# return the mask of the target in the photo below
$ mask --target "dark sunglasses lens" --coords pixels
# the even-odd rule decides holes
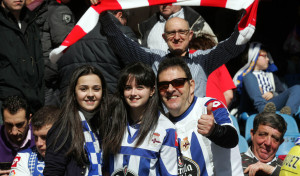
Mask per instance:
[[[180,88],[183,87],[186,80],[187,79],[181,78],[180,79],[176,79],[172,81],[172,86],[176,88]]]
[[[161,91],[164,91],[168,89],[169,85],[168,83],[161,83],[158,85],[158,89]]]

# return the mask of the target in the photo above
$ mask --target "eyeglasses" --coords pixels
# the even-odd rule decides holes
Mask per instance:
[[[170,83],[174,88],[182,88],[184,85],[187,80],[188,82],[188,78],[179,78],[169,81],[158,82],[158,90],[161,91],[166,91],[169,87]]]
[[[267,54],[259,54],[259,56],[261,56],[265,58],[269,57],[268,56]]]
[[[171,31],[167,32],[167,30],[165,33],[168,39],[171,38],[175,37],[176,33],[178,33],[181,37],[185,37],[187,35],[190,30],[180,30],[176,31]]]

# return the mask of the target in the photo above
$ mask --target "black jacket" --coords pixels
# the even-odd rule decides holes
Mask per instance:
[[[99,69],[102,73],[107,83],[108,89],[108,93],[113,94],[117,86],[117,82],[120,71],[127,63],[121,62],[119,58],[115,55],[113,51],[108,44],[107,40],[105,36],[100,33],[101,25],[99,21],[95,28],[81,39],[71,46],[61,58],[57,62],[60,78],[60,91],[62,96],[63,96],[69,83],[69,81],[74,70],[78,67],[82,65],[89,64],[94,66]],[[131,29],[126,26],[122,26],[120,22],[115,18],[113,18],[117,24],[124,34],[136,41],[137,41],[135,35]]]
[[[34,10],[35,16],[36,16],[35,21],[40,30],[41,41],[43,54],[45,65],[45,82],[47,87],[57,88],[56,82],[58,74],[56,64],[52,64],[49,59],[49,53],[54,49],[60,46],[65,38],[73,28],[75,24],[75,20],[73,15],[70,9],[66,5],[58,3],[56,0],[44,0],[44,2]]]
[[[32,111],[35,111],[44,105],[44,85],[43,81],[44,71],[44,63],[42,57],[41,45],[40,40],[38,27],[33,22],[34,18],[30,18],[29,11],[25,8],[23,8],[20,18],[23,27],[20,29],[14,17],[4,8],[0,7],[0,40],[1,38],[0,47],[0,100],[4,100],[7,96],[14,95],[23,95],[29,102]]]
[[[87,165],[82,165],[78,164],[75,158],[70,157],[66,157],[66,153],[67,153],[71,145],[71,137],[69,136],[64,146],[57,152],[54,151],[54,147],[53,146],[49,146],[48,144],[53,142],[55,139],[59,130],[59,126],[58,123],[54,123],[54,124],[47,134],[47,145],[45,159],[45,167],[43,172],[44,176],[80,176],[84,175],[86,171],[86,167],[88,167],[89,163],[85,164]],[[58,139],[57,144],[55,148],[60,145],[63,141],[63,137],[62,137]]]

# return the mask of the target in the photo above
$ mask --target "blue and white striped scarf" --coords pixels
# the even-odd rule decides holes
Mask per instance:
[[[31,152],[28,160],[28,167],[30,171],[31,176],[43,176],[43,172],[44,168],[45,165],[44,160],[40,155],[35,147],[34,147]]]
[[[82,122],[83,130],[85,141],[84,147],[87,152],[90,163],[90,165],[88,169],[88,172],[84,175],[91,176],[100,176],[102,175],[101,164],[102,164],[101,159],[101,153],[100,144],[97,135],[93,132],[92,131],[85,118],[82,112],[79,111],[79,114]]]

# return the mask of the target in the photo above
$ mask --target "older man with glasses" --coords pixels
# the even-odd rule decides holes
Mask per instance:
[[[207,97],[198,97],[194,96],[195,82],[192,78],[191,73],[187,65],[182,59],[177,57],[178,58],[167,58],[160,63],[157,76],[157,85],[161,101],[165,105],[169,112],[167,115],[171,121],[175,124],[181,153],[178,166],[179,170],[178,175],[209,175],[236,176],[243,175],[240,152],[238,146],[238,135],[233,125],[226,107],[219,101],[215,99]]]
[[[167,57],[171,57],[176,56],[181,57],[186,62],[192,73],[193,78],[196,82],[195,95],[201,97],[206,96],[206,87],[207,77],[216,69],[241,53],[244,49],[246,45],[237,45],[236,42],[239,35],[238,29],[236,26],[234,33],[227,40],[220,42],[217,46],[210,50],[198,50],[192,54],[188,52],[188,45],[193,36],[193,31],[189,29],[188,22],[182,18],[174,17],[168,20],[165,26],[164,33],[162,36],[168,45],[169,49],[167,52],[162,50],[149,49],[141,47],[138,43],[133,41],[124,35],[117,27],[109,16],[105,14],[101,14],[100,20],[103,26],[103,30],[107,37],[109,44],[117,55],[120,56],[124,63],[140,61],[151,65],[156,74],[159,63]]]

